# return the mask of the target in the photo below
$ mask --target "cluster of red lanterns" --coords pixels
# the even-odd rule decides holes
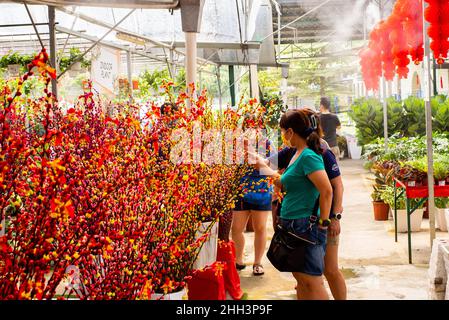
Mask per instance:
[[[368,46],[360,51],[359,55],[361,59],[361,69],[366,86],[368,90],[376,90],[379,86],[379,78],[382,73],[382,62],[379,58],[382,52],[377,44],[380,38],[379,28],[375,28],[370,35],[370,41]]]
[[[424,0],[429,4],[424,13],[425,19],[430,23],[427,33],[431,40],[430,47],[438,64],[442,64],[447,56],[449,48],[449,22],[447,19],[447,14],[449,14],[449,0]]]
[[[416,65],[423,61],[424,54],[423,39],[423,21],[422,0],[398,0],[395,4],[392,14],[385,20],[378,23],[371,33],[369,45],[360,52],[361,68],[364,81],[368,90],[379,90],[379,77],[384,76],[387,81],[392,81],[396,73],[399,78],[407,78],[409,71],[408,65],[412,60]],[[448,55],[449,47],[449,20],[445,19],[449,14],[449,0],[423,0],[429,4],[424,13],[424,17],[429,23],[427,34],[431,40],[430,47],[438,64],[442,64]]]

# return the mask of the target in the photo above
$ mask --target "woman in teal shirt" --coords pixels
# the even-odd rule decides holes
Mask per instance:
[[[282,203],[280,224],[284,227],[297,234],[310,233],[310,237],[315,239],[317,244],[306,245],[305,256],[305,262],[303,270],[292,273],[297,281],[297,294],[298,298],[309,300],[315,299],[322,300],[329,298],[323,282],[324,261],[327,231],[327,227],[330,222],[329,217],[332,200],[332,188],[324,168],[320,139],[319,135],[315,132],[316,126],[316,120],[313,115],[309,118],[303,110],[289,110],[281,117],[280,124],[282,137],[285,145],[297,149],[288,167],[281,176],[273,172],[275,184],[282,186],[285,193]],[[318,219],[314,222],[312,216],[316,205],[319,200]],[[265,161],[257,161],[259,166],[266,166]]]

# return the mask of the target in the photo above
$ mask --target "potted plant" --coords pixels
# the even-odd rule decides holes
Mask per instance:
[[[343,159],[348,153],[348,148],[347,141],[346,137],[341,135],[337,135],[337,140],[338,146],[341,152],[340,157],[340,159]]]
[[[376,221],[384,221],[388,220],[389,215],[390,205],[386,203],[382,200],[382,195],[386,187],[391,181],[391,169],[383,167],[379,162],[372,166],[372,170],[376,178],[372,179],[374,182],[373,188],[373,192],[371,194],[374,212],[374,217]]]
[[[402,197],[397,200],[396,204],[397,214],[397,231],[401,233],[407,232],[407,217],[406,202],[404,197]],[[411,232],[417,232],[421,230],[421,225],[423,218],[423,204],[411,214]],[[390,186],[386,186],[382,193],[381,197],[385,202],[389,204],[393,211],[395,207],[394,194],[394,188]],[[411,204],[412,207],[416,206],[417,200],[412,199]],[[394,213],[393,216],[394,219]]]
[[[374,219],[377,221],[387,221],[389,216],[390,205],[384,202],[382,198],[382,194],[385,188],[385,186],[373,186],[374,190],[371,194],[373,207],[374,211]]]
[[[442,231],[448,231],[447,225],[447,221],[445,212],[449,207],[449,199],[445,198],[435,198],[436,218],[437,228],[441,230]]]
[[[441,186],[445,186],[446,184],[446,180],[449,176],[449,157],[445,155],[437,154],[435,157],[434,166],[434,170],[435,184]]]

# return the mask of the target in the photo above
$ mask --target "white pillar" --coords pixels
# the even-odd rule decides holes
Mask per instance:
[[[257,65],[253,64],[251,65],[250,66],[250,92],[251,98],[255,98],[259,99],[259,91],[258,78],[258,74]]]
[[[288,104],[287,102],[288,98],[287,91],[288,83],[288,79],[286,78],[282,78],[281,83],[281,87],[282,99],[284,103],[284,104]]]
[[[429,216],[430,238],[431,246],[433,245],[433,241],[436,237],[435,222],[435,210],[434,175],[434,170],[433,166],[434,162],[433,156],[434,156],[432,140],[433,140],[432,125],[432,113],[430,100],[432,95],[431,83],[432,81],[430,72],[431,68],[430,59],[431,55],[430,42],[427,31],[429,24],[423,17],[423,24],[424,30],[423,34],[424,38],[424,45],[423,76],[422,82],[423,84],[426,118],[427,163],[428,167],[427,178],[428,176],[428,208]],[[422,3],[424,13],[427,6],[424,0]]]
[[[130,101],[132,101],[133,97],[133,92],[132,73],[132,59],[131,52],[129,51],[127,51],[127,72],[128,82],[130,97]]]
[[[186,46],[186,58],[185,62],[186,72],[186,85],[188,86],[192,83],[196,84],[196,75],[197,67],[196,63],[197,57],[197,34],[193,32],[185,32]]]

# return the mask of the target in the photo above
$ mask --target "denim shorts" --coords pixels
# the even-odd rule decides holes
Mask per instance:
[[[256,204],[250,203],[241,198],[240,198],[235,202],[235,206],[234,211],[251,211],[249,210],[258,211],[270,211],[272,210],[271,201],[269,203],[265,204]]]
[[[313,224],[311,229],[308,231],[309,225],[309,217],[301,218],[290,220],[280,218],[280,224],[286,229],[297,234],[302,234],[306,232],[309,232],[309,238],[317,242],[317,244],[307,244],[305,250],[305,259],[304,270],[300,271],[302,273],[313,276],[321,276],[324,271],[324,259],[326,250],[327,230],[318,228],[317,223]]]

